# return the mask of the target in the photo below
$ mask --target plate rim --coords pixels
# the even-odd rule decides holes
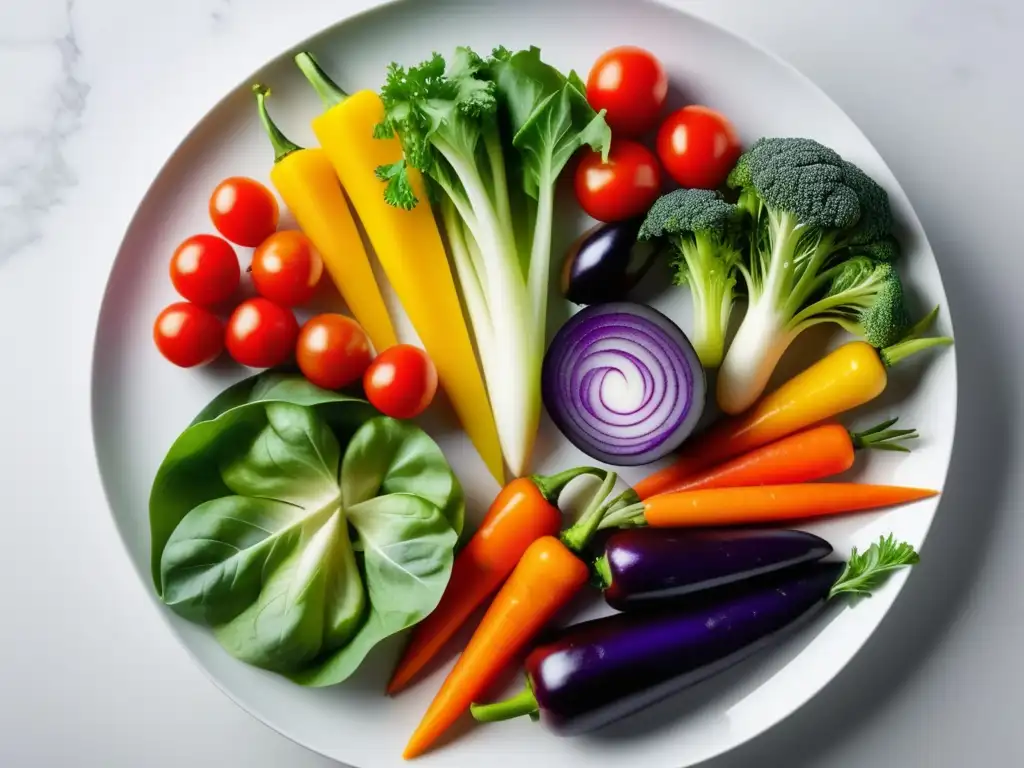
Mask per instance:
[[[123,554],[138,577],[150,605],[194,665],[226,697],[255,720],[308,751],[334,760],[338,758],[306,743],[282,726],[262,716],[228,688],[184,641],[168,613],[153,591],[151,575],[134,561],[122,526],[118,523],[100,458],[97,424],[97,362],[100,330],[114,274],[124,242],[151,190],[198,128],[241,88],[245,87],[254,73],[274,64],[315,39],[330,35],[335,29],[399,6],[412,4],[417,0],[374,0],[373,4],[352,11],[342,10],[343,16],[328,24],[309,29],[306,24],[297,39],[270,55],[255,54],[240,61],[217,79],[217,85],[209,89],[220,96],[198,98],[200,115],[185,117],[183,109],[177,112],[177,119],[190,127],[182,133],[180,139],[162,142],[170,145],[153,169],[135,177],[142,180],[142,195],[129,195],[127,215],[119,211],[116,219],[124,223],[112,228],[117,236],[117,246],[104,272],[103,285],[92,323],[88,371],[88,422],[95,474],[99,477],[103,501],[120,543]],[[679,0],[630,0],[631,7],[641,4],[665,9],[688,18],[690,23],[706,26],[769,59],[842,114],[853,129],[874,152],[906,204],[903,222],[920,235],[922,244],[935,262],[938,282],[946,301],[944,320],[950,336],[955,337],[955,327],[939,263],[927,233],[913,204],[885,157],[849,113],[808,75],[773,50],[737,31],[690,10]],[[828,674],[823,674],[813,692],[780,717],[750,729],[734,742],[699,761],[717,759],[760,737],[792,718],[829,686],[861,653],[891,615],[915,569],[910,569],[893,581],[891,602],[875,625],[844,662]],[[950,356],[951,398],[950,409],[951,435],[949,452],[936,487],[940,492],[934,511],[924,526],[918,551],[923,553],[936,517],[942,509],[943,493],[948,479],[959,420],[959,386],[957,353],[955,343],[942,353]]]

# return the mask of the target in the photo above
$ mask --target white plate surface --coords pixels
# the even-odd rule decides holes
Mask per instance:
[[[601,50],[629,42],[652,49],[667,65],[672,104],[704,103],[724,111],[737,125],[745,144],[764,134],[816,137],[865,169],[890,192],[906,254],[901,267],[916,311],[946,303],[939,272],[922,228],[888,167],[848,117],[809,81],[773,56],[714,26],[660,5],[609,0],[444,0],[440,2],[394,4],[346,21],[299,46],[316,52],[327,70],[348,90],[379,87],[387,62],[416,63],[436,49],[444,53],[463,43],[478,48],[540,46],[546,61],[585,73]],[[178,370],[159,357],[150,338],[152,320],[162,307],[177,299],[166,275],[174,245],[191,233],[211,230],[205,211],[208,193],[223,176],[243,174],[266,180],[273,155],[257,122],[248,85],[256,79],[273,87],[272,111],[280,126],[299,143],[313,144],[309,121],[321,107],[286,55],[274,59],[212,108],[170,157],[133,216],[112,271],[97,330],[93,378],[93,420],[98,462],[114,518],[138,573],[149,584],[148,491],[155,471],[174,438],[217,392],[251,372],[226,363],[198,371]],[[458,730],[458,738],[419,760],[426,766],[478,768],[481,764],[561,768],[617,766],[625,759],[650,768],[681,768],[725,752],[782,720],[818,692],[850,660],[889,610],[908,574],[903,571],[872,599],[850,609],[838,605],[782,645],[641,715],[598,734],[570,739],[556,737],[528,720]],[[305,746],[358,768],[403,766],[400,751],[448,669],[446,664],[394,701],[381,695],[399,645],[385,643],[346,684],[323,690],[307,690],[231,659],[204,629],[185,622],[158,604],[170,627],[219,687],[253,715]],[[886,394],[844,420],[861,428],[894,414],[924,433],[909,456],[883,453],[862,457],[851,476],[865,481],[943,487],[954,436],[956,405],[955,350],[946,350],[893,371]],[[889,531],[920,547],[936,511],[936,500],[805,526],[829,539],[841,556]],[[443,446],[466,489],[471,520],[479,517],[498,488],[442,407],[423,423]],[[533,470],[544,472],[588,462],[544,420]],[[802,338],[783,362],[777,379],[800,369],[845,339],[839,334],[818,333]],[[656,291],[656,275],[643,285],[653,304],[688,329],[690,304],[685,290]],[[570,195],[563,197],[554,245],[556,257],[588,221],[574,213]],[[562,621],[598,614],[603,609],[594,601],[580,601]],[[621,470],[626,482],[643,477],[644,469]],[[319,307],[337,306],[338,298],[324,292]],[[564,318],[570,309],[561,301],[550,314]],[[396,306],[396,315],[408,339],[414,339]],[[952,332],[947,314],[936,331]]]

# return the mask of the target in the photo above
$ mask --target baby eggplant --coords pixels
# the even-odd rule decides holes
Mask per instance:
[[[561,285],[563,295],[575,304],[588,305],[622,300],[654,264],[657,248],[651,241],[638,242],[637,237],[643,217],[618,222],[597,225],[585,232],[572,243],[563,262]]]
[[[532,651],[525,660],[527,687],[522,693],[496,703],[471,705],[471,713],[478,722],[494,722],[524,715],[542,720],[557,733],[568,735],[594,730],[647,708],[677,692],[718,673],[766,647],[819,612],[826,603],[842,595],[862,597],[880,587],[895,570],[917,563],[920,557],[909,543],[895,541],[891,533],[860,553],[854,547],[846,563],[824,561],[804,563],[687,597],[681,601],[658,602],[657,609],[619,613],[564,628]]]
[[[682,596],[722,586],[824,558],[832,553],[833,547],[821,537],[803,531],[780,529],[728,529],[686,530],[635,528],[616,532],[606,541],[603,554],[595,562],[594,569],[599,578],[607,604],[617,610],[625,611],[657,605]]]
[[[829,598],[830,590],[844,568],[842,562],[810,563],[763,580],[751,580],[718,599],[697,601],[686,607],[649,612],[616,614],[566,628],[550,642],[535,649],[526,659],[527,690],[507,701],[472,707],[473,716],[479,721],[492,722],[526,714],[539,717],[558,734],[571,735],[591,731],[642,710],[729,667],[773,643],[781,633],[820,610]]]

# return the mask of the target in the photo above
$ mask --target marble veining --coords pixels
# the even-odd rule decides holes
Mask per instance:
[[[44,62],[56,54],[59,60],[57,76],[43,86],[48,89],[48,97],[42,101],[49,109],[26,109],[26,102],[8,103],[0,114],[0,137],[8,147],[0,158],[0,264],[41,237],[47,212],[65,201],[65,193],[78,182],[65,156],[67,140],[79,129],[91,87],[77,74],[81,53],[74,22],[75,0],[64,0],[59,27],[39,36],[0,42],[0,48],[19,48],[29,65],[36,60]]]

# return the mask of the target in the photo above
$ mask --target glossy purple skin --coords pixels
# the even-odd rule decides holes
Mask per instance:
[[[544,722],[559,734],[570,735],[593,730],[635,713],[725,669],[770,644],[780,633],[824,607],[831,587],[843,570],[843,563],[817,562],[725,590],[729,593],[709,599],[694,599],[691,605],[653,612],[618,614],[569,627],[556,639],[534,650],[526,660],[526,670]]]
[[[563,263],[561,286],[564,297],[577,304],[587,305],[622,300],[643,277],[653,264],[656,250],[649,242],[637,242],[637,236],[644,217],[638,217],[627,221],[596,225],[581,235],[571,244]]]
[[[820,537],[801,531],[778,529],[673,530],[636,528],[617,532],[608,539],[604,549],[612,579],[604,594],[606,602],[617,610],[628,610],[650,606],[652,600],[664,600],[758,576],[803,563],[818,561],[832,553],[832,546]]]

